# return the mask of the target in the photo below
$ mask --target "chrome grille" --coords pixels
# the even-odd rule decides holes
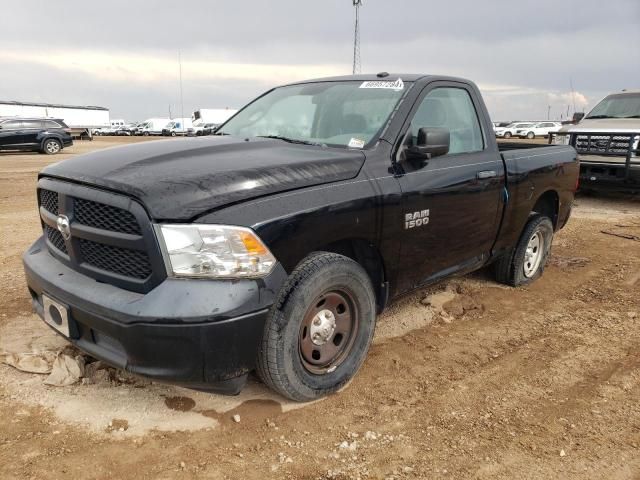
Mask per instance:
[[[631,148],[634,140],[634,134],[624,135],[620,134],[610,135],[600,135],[578,134],[575,140],[575,147],[578,153],[587,154],[610,155],[619,155],[626,156]]]

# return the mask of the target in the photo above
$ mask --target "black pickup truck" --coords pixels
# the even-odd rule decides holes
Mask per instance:
[[[351,379],[364,360],[372,339],[377,316],[394,297],[454,274],[462,274],[492,264],[498,281],[514,286],[529,284],[542,274],[554,233],[568,221],[580,170],[574,147],[496,144],[490,119],[477,87],[467,80],[439,76],[379,74],[306,81],[272,89],[252,102],[219,128],[216,136],[151,142],[99,151],[46,167],[38,181],[39,212],[44,233],[23,256],[32,305],[48,324],[83,351],[110,364],[156,380],[231,394],[239,392],[253,369],[266,384],[290,399],[306,401],[334,392]]]

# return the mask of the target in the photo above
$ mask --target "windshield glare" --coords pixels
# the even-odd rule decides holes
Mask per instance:
[[[636,94],[622,94],[610,95],[600,102],[589,114],[586,118],[604,116],[610,118],[627,118],[640,116],[640,93]]]
[[[248,137],[267,136],[285,137],[288,139],[335,146],[362,148],[377,137],[406,89],[411,85],[407,82],[400,89],[384,88],[362,88],[369,82],[353,81],[342,82],[322,82],[282,87],[273,90],[250,104],[220,128],[216,133]],[[375,82],[379,84],[389,84],[393,82]]]

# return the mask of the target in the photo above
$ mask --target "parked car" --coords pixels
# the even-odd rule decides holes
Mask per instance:
[[[64,148],[73,145],[70,128],[60,119],[48,118],[21,118],[10,117],[6,118],[0,118],[0,150],[19,150],[36,151],[47,154],[55,154],[60,152]]]
[[[41,118],[54,118],[61,119],[69,127],[72,138],[92,139],[92,131],[101,127],[109,124],[109,109],[97,106],[79,106],[44,103],[9,101],[0,101],[0,117]]]
[[[80,349],[109,364],[165,382],[237,394],[254,368],[266,384],[289,399],[306,402],[344,388],[362,365],[373,337],[377,315],[397,296],[455,274],[461,274],[492,264],[498,281],[514,286],[527,285],[542,276],[554,235],[569,219],[579,169],[575,150],[568,146],[498,145],[491,135],[492,125],[478,88],[470,81],[448,77],[413,75],[389,78],[385,73],[300,82],[273,89],[249,104],[219,128],[215,136],[178,142],[152,142],[98,151],[46,167],[39,175],[38,196],[44,233],[24,255],[26,278],[35,309],[46,323]]]
[[[494,128],[494,132],[497,128],[503,128],[509,126],[509,125],[514,122],[492,122]]]
[[[565,125],[557,134],[550,136],[550,143],[573,146],[578,151],[580,159],[580,181],[583,188],[610,188],[635,191],[640,191],[640,90],[624,91],[610,94],[600,102],[576,125]]]
[[[204,124],[198,125],[194,125],[194,126],[191,133],[196,136],[204,136],[211,135],[215,129],[218,125],[213,123],[206,123]]]
[[[109,121],[109,126],[96,129],[93,130],[93,134],[99,136],[108,136],[117,135],[119,131],[127,125],[125,121],[121,119],[113,119]]]
[[[138,125],[138,123],[133,122],[135,123],[131,123],[123,125],[116,129],[115,134],[115,135],[120,136],[130,136],[134,135],[135,132]]]
[[[518,129],[533,127],[533,123],[529,122],[521,122],[519,123],[512,123],[504,127],[498,127],[494,129],[495,133],[495,136],[499,138],[503,138],[507,139],[515,136]]]
[[[540,136],[544,137],[548,137],[550,133],[554,133],[558,131],[562,128],[562,122],[540,122],[533,125],[529,127],[521,127],[516,130],[516,135],[521,138],[533,139]]]

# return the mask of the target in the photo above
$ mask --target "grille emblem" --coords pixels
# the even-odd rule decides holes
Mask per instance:
[[[606,149],[608,145],[608,141],[606,140],[598,140],[600,141],[596,141],[596,146],[601,149]]]
[[[69,240],[71,236],[70,227],[70,223],[68,217],[64,215],[59,215],[56,222],[58,231],[60,232],[64,240]]]

